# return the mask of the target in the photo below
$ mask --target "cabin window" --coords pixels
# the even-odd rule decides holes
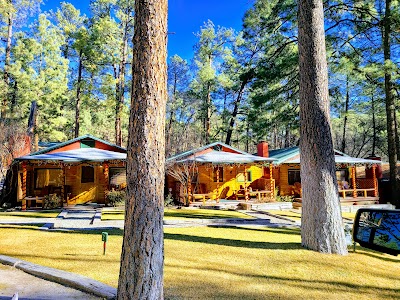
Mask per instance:
[[[289,169],[288,172],[288,184],[290,185],[294,185],[295,182],[297,182],[301,183],[300,172],[300,170],[298,169]]]
[[[82,166],[81,169],[82,170],[81,175],[81,183],[93,183],[94,181],[94,168],[90,166]]]
[[[245,181],[247,182],[252,181],[252,174],[251,170],[247,170],[246,173],[245,173],[243,169],[237,176],[237,181],[240,182],[245,182]],[[246,178],[245,176],[246,174]]]
[[[109,171],[109,182],[110,188],[120,189],[125,188],[127,183],[126,178],[126,169],[124,168],[110,168]]]
[[[213,170],[213,176],[214,182],[223,182],[223,167],[214,167]],[[219,173],[217,177],[217,175],[218,171]]]
[[[62,169],[35,169],[34,177],[35,185],[35,189],[41,189],[47,186],[59,186],[63,185]]]

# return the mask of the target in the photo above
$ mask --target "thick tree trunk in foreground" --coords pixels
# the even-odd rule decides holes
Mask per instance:
[[[118,289],[118,299],[163,299],[163,293],[163,214],[163,202],[165,151],[165,140],[164,136],[165,122],[165,112],[167,96],[166,81],[166,48],[167,26],[167,0],[136,0],[135,5],[135,16],[133,48],[131,112],[130,116],[127,161],[127,196],[125,224]]]
[[[347,250],[342,222],[335,169],[334,152],[330,127],[328,88],[328,77],[325,44],[323,8],[322,0],[299,0],[299,59],[300,81],[300,114],[301,136],[300,146],[301,160],[302,195],[302,220],[301,233],[303,246],[310,249],[325,253],[347,254]]]

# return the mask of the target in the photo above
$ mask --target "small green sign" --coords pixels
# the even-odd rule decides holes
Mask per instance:
[[[108,240],[108,233],[106,232],[102,232],[102,240],[103,242],[107,242]]]

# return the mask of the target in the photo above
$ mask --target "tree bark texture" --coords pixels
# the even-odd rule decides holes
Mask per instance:
[[[347,249],[342,221],[335,170],[334,152],[330,125],[328,87],[328,77],[325,44],[323,6],[322,0],[299,0],[299,59],[300,81],[300,114],[301,136],[300,146],[302,189],[302,224],[301,228],[302,244],[306,248],[325,253],[347,254]]]
[[[127,160],[127,198],[124,236],[121,257],[121,263],[117,298],[122,299],[163,299],[163,263],[164,257],[163,234],[163,201],[165,157],[165,116],[167,95],[166,78],[167,0],[136,0],[135,5],[135,17],[133,47],[131,111],[130,115]]]
[[[388,151],[390,170],[391,194],[391,202],[398,207],[399,205],[397,197],[398,191],[398,186],[396,177],[397,173],[397,166],[396,168],[397,158],[398,154],[396,150],[396,139],[395,116],[395,103],[393,95],[392,81],[392,77],[390,71],[385,68],[385,95],[387,124]],[[385,14],[384,21],[384,33],[383,42],[384,58],[385,62],[390,61],[391,57],[390,41],[391,29],[391,0],[386,0]]]

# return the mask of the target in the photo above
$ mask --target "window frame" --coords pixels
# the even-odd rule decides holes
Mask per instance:
[[[290,185],[294,185],[295,182],[297,182],[301,183],[301,180],[300,169],[288,169],[288,184]],[[290,176],[290,173],[295,173],[295,175],[294,176]]]
[[[81,183],[94,183],[95,181],[95,168],[92,166],[81,166]],[[84,167],[87,170],[89,170],[90,167],[93,171],[93,176],[84,176]]]

